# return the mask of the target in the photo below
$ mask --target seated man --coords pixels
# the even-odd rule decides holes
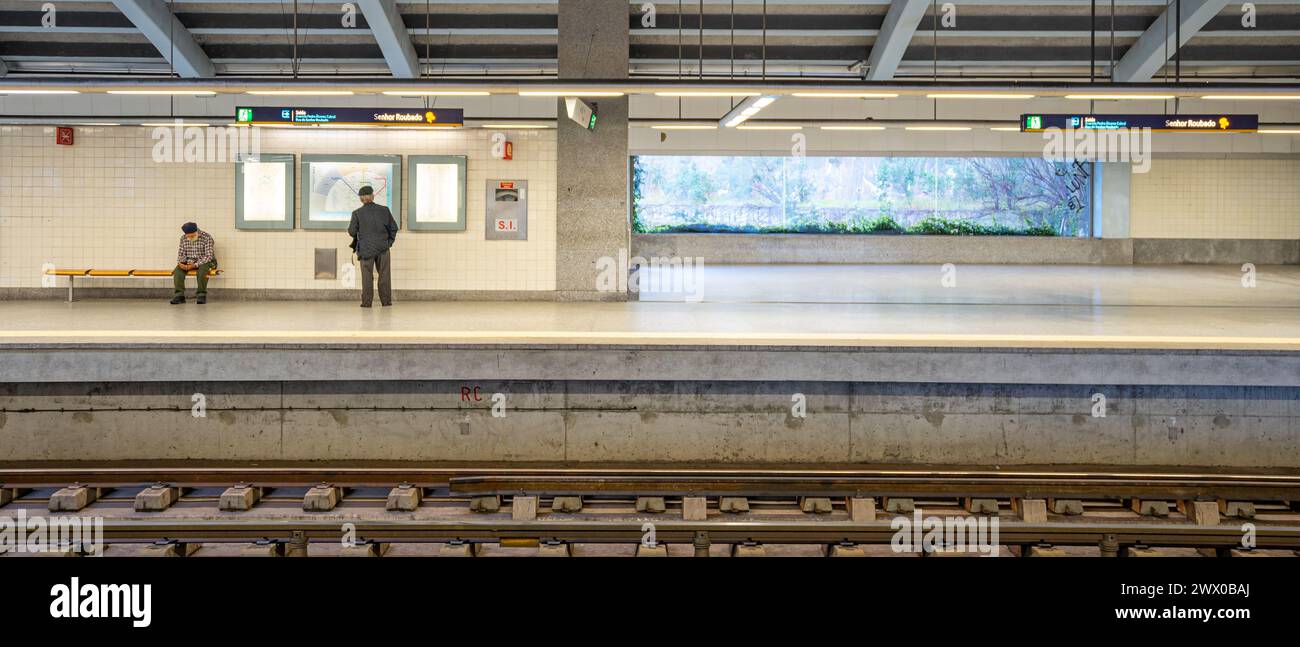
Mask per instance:
[[[173,270],[174,290],[174,298],[169,302],[174,305],[185,303],[185,278],[188,271],[196,271],[197,285],[196,304],[206,304],[206,290],[210,272],[217,267],[213,238],[206,232],[200,231],[196,223],[190,222],[181,226],[184,234],[180,240],[177,258],[177,267]]]

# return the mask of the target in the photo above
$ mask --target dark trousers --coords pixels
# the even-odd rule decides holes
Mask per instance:
[[[216,262],[210,262],[198,266],[195,271],[196,272],[197,286],[196,296],[205,296],[210,273],[216,266]],[[183,296],[185,291],[185,279],[187,272],[178,266],[173,271],[174,292],[176,296]]]
[[[362,278],[362,294],[361,299],[362,305],[371,305],[373,301],[374,281],[373,273],[376,268],[378,272],[378,285],[379,297],[382,305],[391,305],[392,301],[389,251],[386,250],[374,258],[361,260]]]

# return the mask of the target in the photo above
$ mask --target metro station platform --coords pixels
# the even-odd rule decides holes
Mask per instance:
[[[941,287],[939,268],[928,266],[711,268],[701,303],[641,301],[604,303],[398,301],[393,308],[360,309],[352,301],[258,302],[214,298],[206,305],[116,299],[0,302],[0,436],[0,460],[361,460],[635,462],[1074,464],[1283,467],[1300,461],[1300,267],[1259,267],[1255,288],[1243,287],[1236,267],[959,267],[957,288]],[[191,416],[195,393],[204,394],[208,418]],[[509,413],[492,414],[497,393]]]
[[[1237,268],[1221,266],[960,266],[955,287],[943,287],[939,266],[777,265],[705,267],[698,302],[651,294],[627,303],[401,301],[394,307],[363,310],[348,301],[224,301],[216,288],[210,304],[174,306],[156,300],[88,299],[69,304],[51,301],[0,302],[0,342],[9,345],[210,344],[476,344],[746,346],[1111,348],[1132,349],[1300,350],[1300,266],[1258,267],[1255,287],[1244,288]]]

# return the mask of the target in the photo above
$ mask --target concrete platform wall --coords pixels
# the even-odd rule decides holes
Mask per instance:
[[[1300,387],[951,384],[872,382],[515,381],[511,382],[438,381],[0,384],[0,460],[352,460],[793,463],[1086,464],[1263,467],[1300,467]],[[791,413],[795,394],[803,394],[807,413],[802,419]],[[504,417],[492,415],[495,393],[504,394]],[[1106,397],[1106,417],[1093,416],[1098,392]],[[205,417],[194,417],[194,394],[204,395]]]
[[[1210,239],[1105,239],[1029,237],[971,237],[891,235],[748,234],[638,234],[633,236],[633,254],[643,257],[701,257],[709,264],[838,263],[856,264],[893,263],[938,264],[949,263],[1131,265],[1154,264],[1231,264],[1254,263],[1258,265],[1300,264],[1300,240]]]

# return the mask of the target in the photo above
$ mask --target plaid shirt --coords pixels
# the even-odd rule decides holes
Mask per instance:
[[[206,232],[200,230],[196,239],[191,240],[185,235],[181,236],[177,258],[177,264],[189,263],[196,265],[201,265],[215,261],[215,250],[213,238]]]

